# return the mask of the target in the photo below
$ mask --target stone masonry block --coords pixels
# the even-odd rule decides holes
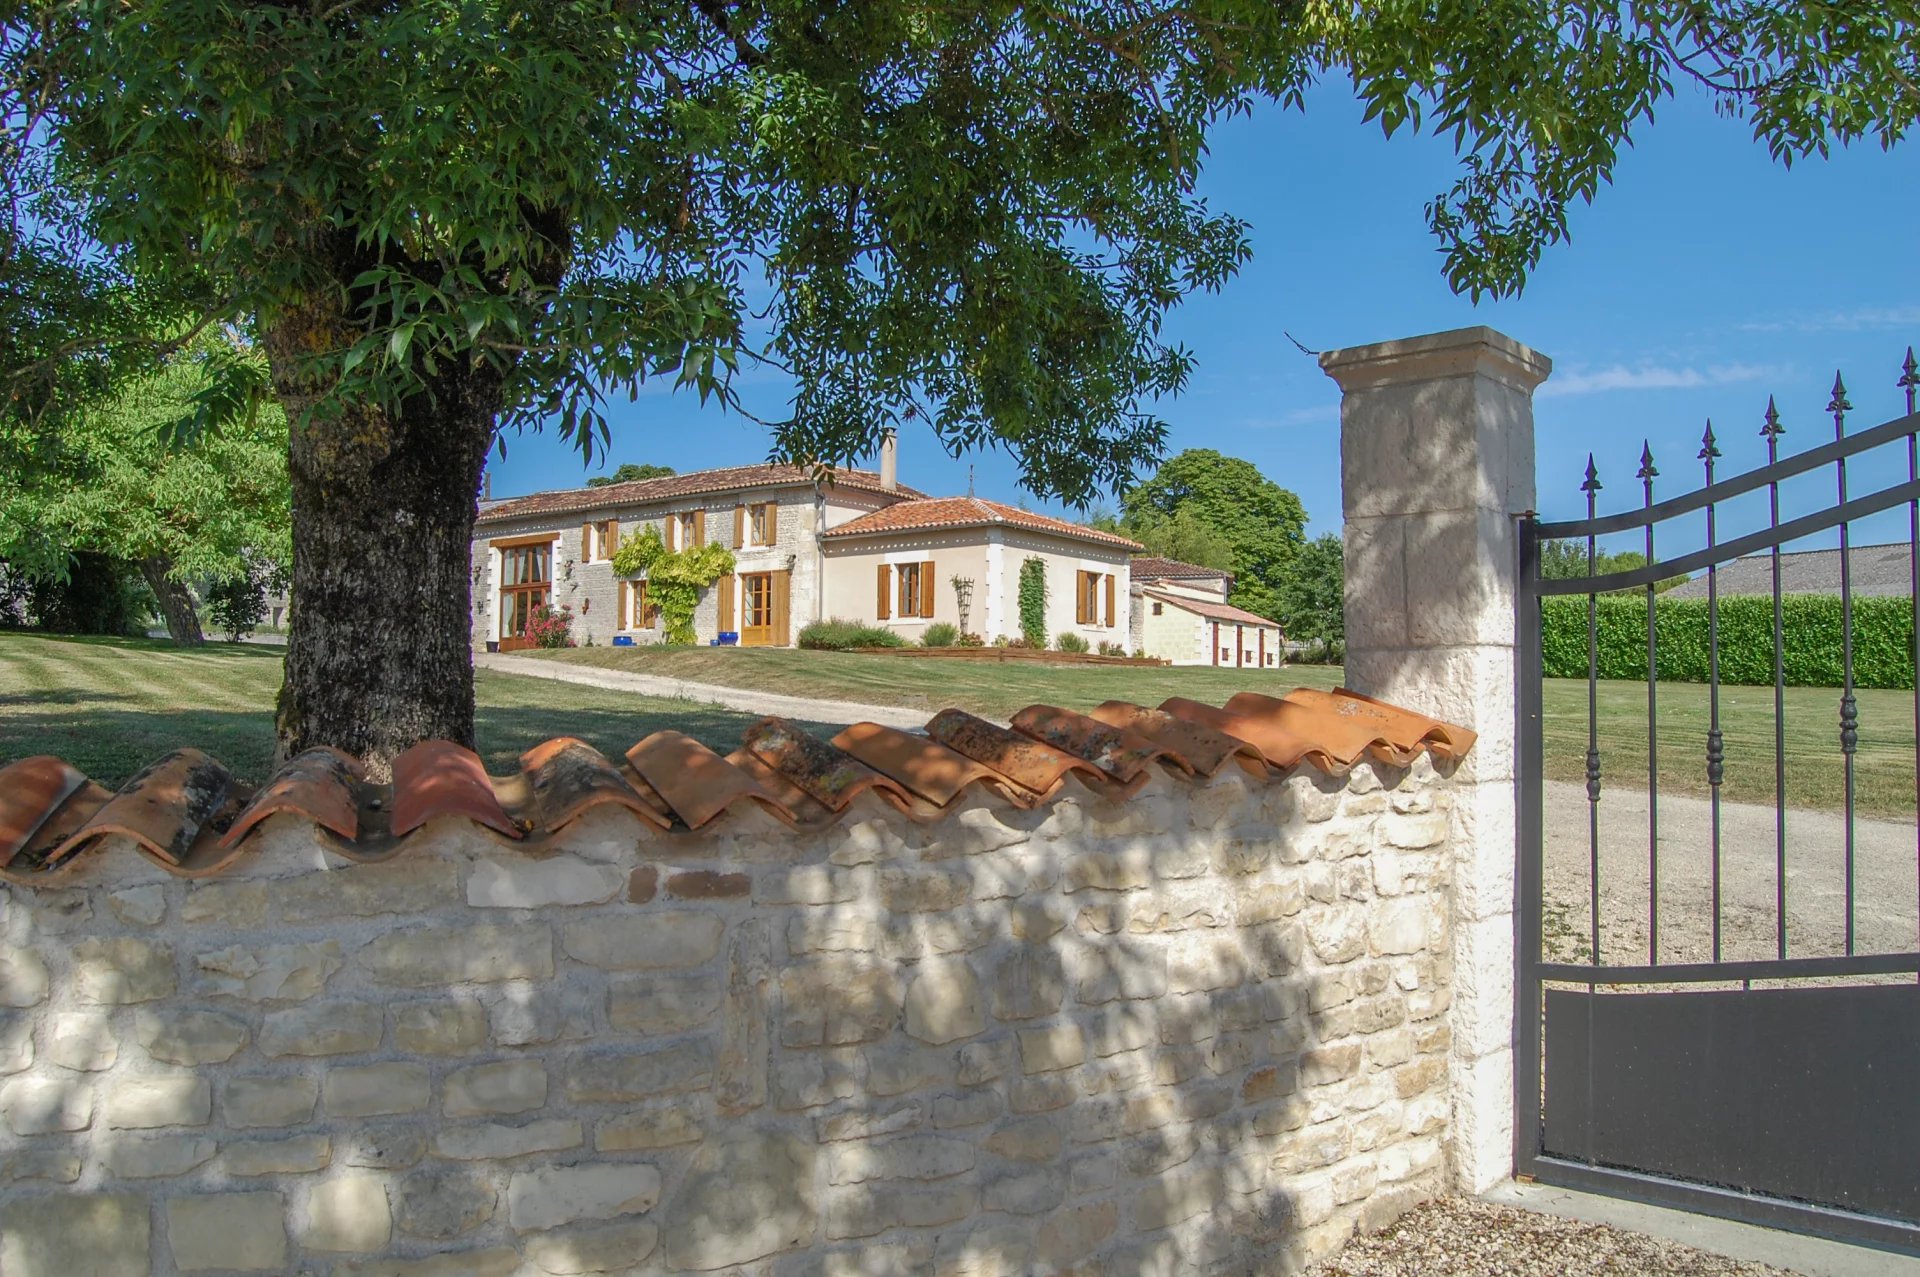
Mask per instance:
[[[172,1198],[166,1205],[167,1233],[175,1264],[183,1271],[278,1271],[286,1266],[288,1248],[281,1195],[272,1191],[196,1195]]]
[[[394,1037],[396,1048],[407,1054],[436,1055],[460,1055],[473,1052],[485,1045],[488,1033],[488,1021],[484,1008],[476,1002],[466,1000],[402,1005],[394,1010]]]
[[[266,1057],[313,1056],[359,1053],[374,1050],[379,1044],[383,1031],[381,1010],[377,1005],[365,1003],[332,1003],[307,1006],[287,1011],[270,1013],[265,1017],[259,1037],[259,1049]]]
[[[520,1059],[472,1066],[449,1073],[445,1081],[443,1112],[450,1117],[485,1115],[511,1115],[539,1108],[547,1102],[548,1080],[545,1065],[537,1059]]]
[[[484,859],[474,865],[466,884],[466,903],[475,908],[536,908],[595,904],[611,900],[625,884],[626,876],[620,868],[567,855],[536,858],[519,852],[500,857]]]
[[[226,1062],[248,1042],[249,1032],[245,1022],[210,1011],[175,1009],[162,1012],[142,1009],[136,1016],[134,1025],[136,1037],[152,1058],[167,1063],[184,1066],[198,1066]]]
[[[211,1090],[209,1080],[205,1076],[183,1075],[179,1076],[140,1076],[123,1078],[112,1083],[105,1092],[104,1112],[108,1128],[125,1129],[206,1125],[211,1113]]]
[[[145,1195],[114,1193],[64,1193],[49,1197],[18,1197],[0,1204],[0,1269],[10,1277],[77,1277],[74,1250],[76,1238],[86,1238],[86,1257],[96,1277],[145,1277],[150,1271],[149,1203]]]
[[[30,949],[18,948],[0,952],[0,1007],[23,1008],[35,1006],[47,998],[49,990],[49,973],[43,961]]]
[[[336,1119],[421,1112],[427,1107],[430,1089],[429,1071],[423,1063],[392,1062],[354,1067],[333,1068],[327,1072],[323,1086],[323,1096],[328,1114]]]
[[[350,1175],[317,1183],[308,1194],[304,1224],[298,1229],[298,1240],[303,1247],[315,1251],[361,1253],[383,1249],[391,1238],[392,1216],[385,1185],[379,1176]]]
[[[301,1124],[311,1119],[318,1100],[318,1085],[312,1077],[299,1075],[272,1077],[235,1077],[227,1085],[221,1111],[225,1124],[236,1127],[277,1127]]]
[[[399,987],[430,988],[466,982],[494,982],[518,979],[547,979],[553,975],[552,936],[545,922],[444,928],[425,928],[384,935],[370,942],[357,957],[374,982]]]
[[[702,1039],[639,1051],[598,1051],[575,1057],[569,1069],[564,1088],[569,1099],[577,1103],[620,1102],[703,1089],[711,1084],[713,1073],[712,1044]]]
[[[131,938],[100,939],[92,938],[79,941],[72,950],[72,977],[77,1001],[99,1005],[140,1003],[170,996],[177,990],[177,980],[170,946]]]
[[[585,1220],[607,1220],[648,1211],[660,1197],[661,1174],[651,1165],[613,1164],[545,1167],[516,1171],[508,1183],[507,1197],[509,1226],[516,1232],[537,1231]]]
[[[978,982],[970,965],[964,958],[927,959],[918,964],[905,996],[905,1025],[909,1035],[927,1043],[940,1045],[976,1035],[984,1030],[985,1024]]]
[[[845,1045],[876,1040],[894,1028],[903,1002],[897,974],[885,965],[853,961],[822,961],[787,968],[780,973],[782,1011],[780,1041],[787,1046]]]
[[[41,1054],[49,1062],[73,1071],[99,1071],[112,1067],[119,1055],[119,1044],[108,1016],[100,1011],[72,1013],[57,1013],[49,1016],[41,1033]]]
[[[563,931],[563,946],[571,958],[605,970],[664,970],[696,967],[711,961],[719,952],[723,925],[717,916],[704,913],[665,911],[648,914],[644,922],[620,915],[596,917],[568,924]]]
[[[254,1001],[301,1001],[321,993],[329,979],[342,968],[342,948],[338,939],[303,944],[260,946],[235,945],[197,955],[195,963],[200,988],[210,994],[231,996]]]

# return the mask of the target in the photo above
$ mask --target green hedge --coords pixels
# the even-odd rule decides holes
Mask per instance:
[[[1913,600],[1905,597],[1858,597],[1853,600],[1854,674],[1857,688],[1913,688]],[[1842,684],[1842,610],[1838,595],[1790,595],[1782,599],[1783,662],[1787,685],[1836,687]],[[1771,685],[1773,681],[1772,598],[1767,595],[1725,597],[1719,602],[1720,678],[1726,684]],[[1658,676],[1663,681],[1706,682],[1709,676],[1708,611],[1707,600],[1659,598],[1655,605]],[[1609,595],[1597,599],[1598,675],[1604,679],[1645,680],[1647,670],[1647,625],[1645,596]],[[1559,596],[1543,599],[1542,667],[1547,678],[1586,678],[1588,669],[1586,596]]]

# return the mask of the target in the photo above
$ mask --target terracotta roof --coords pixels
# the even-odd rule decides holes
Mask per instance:
[[[813,485],[815,472],[803,466],[761,464],[708,470],[607,485],[548,491],[483,503],[476,521],[481,524],[539,515],[586,513],[598,510],[664,501],[681,497],[750,488]],[[904,500],[921,498],[925,494],[901,484],[891,494],[881,487],[879,474],[864,469],[842,468],[829,472],[831,486],[898,497]]]
[[[1127,798],[1148,781],[1154,764],[1176,774],[1210,776],[1231,763],[1262,778],[1305,764],[1339,773],[1365,758],[1403,766],[1425,750],[1444,762],[1470,750],[1476,734],[1351,693],[1298,690],[1280,699],[1242,692],[1220,709],[1175,697],[1154,710],[1116,700],[1085,715],[1046,705],[1029,706],[1004,727],[951,708],[935,716],[919,735],[861,722],[824,741],[781,719],[765,719],[746,732],[742,747],[725,758],[677,731],[656,732],[613,761],[576,738],[555,738],[523,754],[515,774],[489,777],[474,753],[445,741],[422,742],[395,760],[392,784],[372,784],[357,759],[330,749],[308,750],[253,790],[200,750],[182,749],[160,758],[114,793],[58,758],[37,755],[0,767],[0,878],[22,884],[65,883],[114,835],[128,836],[143,856],[179,877],[214,875],[249,853],[254,833],[270,815],[288,814],[309,820],[340,855],[362,861],[393,856],[418,831],[442,818],[465,819],[520,847],[539,848],[591,807],[620,807],[661,833],[702,828],[738,806],[757,807],[795,829],[819,828],[837,821],[859,795],[869,792],[916,820],[938,821],[978,791],[1025,809],[1051,802],[1070,776],[1115,798]]]
[[[1234,580],[1234,573],[1162,557],[1146,555],[1135,555],[1131,561],[1131,577],[1136,582],[1148,580],[1222,579],[1230,583]]]
[[[1139,544],[1116,534],[975,497],[926,498],[901,502],[859,517],[826,531],[824,537],[835,538],[898,532],[958,528],[1004,526],[1084,540],[1124,549],[1140,549]]]
[[[1147,589],[1142,592],[1149,597],[1167,602],[1211,620],[1241,624],[1280,628],[1278,622],[1228,604],[1211,602],[1169,592]]]

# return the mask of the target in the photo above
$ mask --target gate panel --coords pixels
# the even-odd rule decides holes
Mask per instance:
[[[1920,1086],[1915,1086],[1915,1064],[1920,1061],[1920,985],[1621,994],[1552,989],[1545,994],[1544,1153],[1742,1190],[1763,1186],[1776,1195],[1920,1224]]]
[[[1920,367],[1909,350],[1900,380],[1906,415],[1849,436],[1847,390],[1835,377],[1830,441],[1782,458],[1783,418],[1770,399],[1761,431],[1768,464],[1727,479],[1715,476],[1721,450],[1710,426],[1701,442],[1705,487],[1655,502],[1655,458],[1644,444],[1637,461],[1638,509],[1599,514],[1600,472],[1590,456],[1582,485],[1587,518],[1553,523],[1521,518],[1516,603],[1518,816],[1515,1153],[1523,1177],[1920,1254],[1920,757],[1914,758],[1912,822],[1888,818],[1887,752],[1920,735],[1920,627],[1906,639],[1913,691],[1871,693],[1879,825],[1858,827],[1864,701],[1857,689],[1852,523],[1905,506],[1906,595],[1920,594]],[[1838,537],[1834,587],[1808,591],[1838,594],[1838,664],[1831,693],[1791,685],[1786,677],[1787,545],[1815,534]],[[1771,578],[1771,682],[1722,688],[1723,567],[1741,557]],[[1679,675],[1655,596],[1662,581],[1703,572],[1705,661],[1696,635]],[[1611,630],[1612,676],[1601,679],[1600,614],[1641,626],[1638,610],[1599,599],[1610,593],[1645,601],[1644,648],[1629,659]],[[1586,631],[1577,656],[1567,633],[1543,660],[1542,600],[1557,595],[1581,599]],[[1718,524],[1726,503],[1766,499],[1760,529],[1726,537]],[[1573,783],[1547,788],[1547,669],[1557,669],[1554,763]],[[1784,480],[1832,477],[1819,506],[1781,498]],[[1629,534],[1635,559],[1603,566],[1600,537]],[[1645,735],[1622,734],[1621,719],[1645,714]],[[1899,666],[1873,687],[1909,687]],[[1698,796],[1662,795],[1663,779]],[[1752,646],[1737,668],[1754,669]]]

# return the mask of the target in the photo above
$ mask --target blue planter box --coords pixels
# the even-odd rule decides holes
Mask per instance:
[[[635,639],[630,635],[617,635],[612,638],[611,643],[614,646],[635,646]]]

